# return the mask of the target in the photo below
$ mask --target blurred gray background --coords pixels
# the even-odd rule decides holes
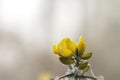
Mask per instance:
[[[120,1],[118,0],[0,0],[0,80],[37,80],[38,77],[40,73],[46,71],[52,73],[54,76],[62,74],[65,72],[67,67],[60,63],[57,57],[53,54],[51,50],[52,44],[57,44],[61,39],[65,37],[69,37],[73,40],[77,42],[78,41],[80,36],[84,36],[84,37],[87,42],[87,51],[92,51],[94,54],[90,61],[92,65],[93,70],[96,75],[96,76],[103,75],[105,78],[105,80],[119,80],[120,78],[120,42],[120,8],[119,10],[120,5]]]

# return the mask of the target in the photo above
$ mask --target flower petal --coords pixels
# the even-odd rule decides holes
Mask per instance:
[[[65,38],[58,44],[58,48],[61,52],[62,49],[67,47],[66,43],[67,43],[71,40],[69,38]]]
[[[58,50],[56,45],[53,45],[52,48],[53,52],[57,55],[60,55],[60,51]]]
[[[75,42],[71,41],[69,44],[69,48],[73,51],[74,54],[75,52],[77,47]]]
[[[74,54],[73,53],[70,49],[65,49],[65,47],[62,51],[61,56],[66,57],[70,57]]]
[[[86,48],[86,43],[83,37],[80,37],[80,39],[77,45],[78,49],[78,52],[83,54]]]

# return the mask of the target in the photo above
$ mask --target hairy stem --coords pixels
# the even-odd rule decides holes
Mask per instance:
[[[89,76],[82,76],[79,78],[88,78],[94,80],[98,80],[96,78]]]

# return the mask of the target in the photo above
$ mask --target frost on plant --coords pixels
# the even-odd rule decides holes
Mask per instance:
[[[91,66],[88,62],[88,59],[90,59],[92,55],[92,52],[87,52],[87,53],[85,52],[86,48],[86,43],[83,37],[80,37],[80,40],[76,43],[73,41],[69,39],[71,38],[64,38],[63,41],[62,39],[58,45],[53,45],[52,49],[54,53],[55,54],[57,55],[61,63],[63,63],[65,65],[69,66],[69,68],[65,75],[57,77],[54,79],[50,79],[53,80],[103,80],[101,79],[96,78],[92,71]],[[87,76],[85,73],[90,70],[92,75],[93,76]]]

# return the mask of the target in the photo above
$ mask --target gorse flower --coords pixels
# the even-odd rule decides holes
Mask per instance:
[[[54,53],[58,56],[59,56],[59,59],[63,64],[68,65],[72,64],[78,61],[75,61],[76,57],[80,60],[83,59],[84,60],[89,59],[92,55],[92,53],[91,52],[84,54],[86,47],[86,43],[83,37],[81,36],[78,42],[76,43],[73,41],[69,39],[71,38],[64,38],[64,39],[60,41],[58,45],[53,45],[53,47],[52,48]]]
[[[83,78],[88,78],[94,80],[98,80],[94,77],[92,77],[84,75],[84,73],[88,71],[90,68],[90,64],[89,66],[88,59],[92,56],[92,52],[85,53],[86,47],[86,43],[83,37],[80,37],[79,41],[77,43],[73,41],[69,38],[65,38],[61,40],[58,44],[59,45],[53,45],[52,48],[53,52],[59,57],[60,62],[61,62],[66,65],[68,65],[71,71],[70,70],[69,74],[66,75],[59,78],[58,80],[62,79],[60,78],[69,77],[73,77],[71,76],[75,77],[75,80],[80,80],[82,79],[87,80]]]
[[[47,72],[43,72],[39,74],[41,75],[38,76],[38,80],[50,80],[52,78],[52,74]]]
[[[79,54],[83,54],[86,48],[86,43],[83,38],[84,37],[80,37],[80,41],[79,39],[78,43],[76,43],[68,38],[64,38],[58,45],[53,45],[52,49],[53,47],[53,52],[57,55],[63,57],[68,57],[66,58],[74,56],[77,48],[78,48],[78,50]]]
[[[58,55],[62,57],[72,57],[75,53],[77,46],[76,48],[76,43],[72,41],[68,38],[64,38],[58,45],[53,45],[53,52]]]

